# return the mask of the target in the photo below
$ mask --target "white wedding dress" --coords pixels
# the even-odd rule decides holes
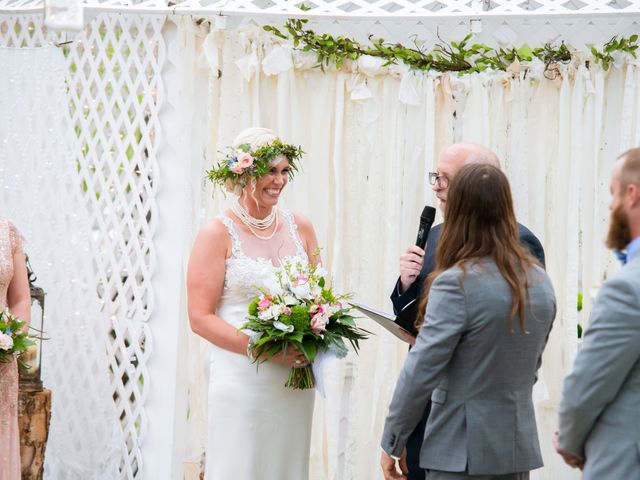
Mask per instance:
[[[267,361],[257,367],[246,357],[211,345],[210,352],[208,406],[208,439],[205,480],[307,480],[308,474],[310,439],[315,390],[296,390],[283,386],[288,378],[290,367]],[[261,240],[241,230],[226,216],[217,217],[224,223],[232,239],[232,256],[227,259],[224,288],[217,315],[235,327],[240,328],[246,320],[248,303],[259,294],[255,287],[265,287],[274,281],[279,259],[292,258],[306,263],[308,259],[297,232],[297,227],[290,213],[280,211],[280,222],[275,236],[269,240]],[[279,258],[271,258],[275,249]]]

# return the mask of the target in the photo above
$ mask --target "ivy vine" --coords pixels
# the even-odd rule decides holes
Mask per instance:
[[[418,70],[435,70],[441,72],[457,72],[461,74],[479,72],[489,69],[506,71],[514,62],[529,62],[536,58],[545,63],[545,72],[555,69],[556,64],[570,62],[575,53],[563,42],[558,45],[549,44],[533,49],[526,44],[519,48],[494,48],[485,44],[472,42],[473,33],[468,35],[460,41],[448,43],[442,41],[429,51],[421,47],[415,38],[412,46],[406,46],[399,43],[388,43],[383,39],[369,36],[370,45],[364,45],[353,39],[343,36],[335,36],[325,33],[319,34],[306,27],[308,19],[289,19],[281,29],[271,25],[264,25],[264,30],[293,43],[294,48],[316,53],[319,67],[334,65],[340,69],[346,60],[356,60],[362,56],[367,55],[384,59],[384,66],[401,63]],[[603,46],[602,51],[591,46],[591,53],[595,63],[601,63],[605,72],[614,63],[614,52],[625,52],[636,58],[638,35],[634,34],[627,38],[615,36]]]

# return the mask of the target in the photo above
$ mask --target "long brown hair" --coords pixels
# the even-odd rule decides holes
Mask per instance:
[[[527,274],[528,268],[537,261],[520,242],[518,227],[515,217],[511,192],[507,176],[499,169],[489,164],[470,164],[461,168],[450,183],[445,210],[445,219],[436,253],[436,268],[425,280],[416,326],[419,327],[423,322],[430,287],[435,278],[444,271],[455,266],[460,266],[465,272],[465,264],[489,256],[493,258],[500,272],[507,282],[511,290],[513,300],[508,325],[511,330],[513,318],[519,314],[519,328],[525,333],[524,313],[528,287]]]

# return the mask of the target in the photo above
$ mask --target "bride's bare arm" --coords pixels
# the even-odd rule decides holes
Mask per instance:
[[[194,243],[189,261],[187,275],[188,313],[192,331],[218,347],[241,354],[246,355],[249,337],[219,317],[216,313],[224,285],[227,255],[231,248],[231,242],[225,227],[221,222],[215,220],[203,226]],[[281,352],[273,356],[270,361],[284,364],[289,366],[306,364],[304,356],[293,347],[286,352]]]
[[[321,263],[321,258],[318,251],[318,242],[314,228],[310,220],[303,215],[297,213],[293,216],[298,227],[298,232],[310,262],[314,264],[318,264]]]
[[[219,301],[223,291],[227,254],[231,247],[230,238],[223,224],[217,219],[204,225],[196,238],[189,261],[187,275],[188,312],[192,331],[217,346],[236,353],[246,354],[248,337],[216,315]]]

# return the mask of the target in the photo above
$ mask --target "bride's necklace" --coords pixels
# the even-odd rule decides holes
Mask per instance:
[[[268,215],[263,219],[258,219],[250,215],[246,209],[242,206],[238,199],[238,201],[231,205],[231,210],[240,220],[244,224],[245,224],[254,236],[262,240],[269,240],[273,238],[278,228],[278,220],[277,209],[274,207],[269,215]],[[256,230],[265,230],[271,227],[275,222],[275,227],[270,235],[264,236],[257,233]]]

